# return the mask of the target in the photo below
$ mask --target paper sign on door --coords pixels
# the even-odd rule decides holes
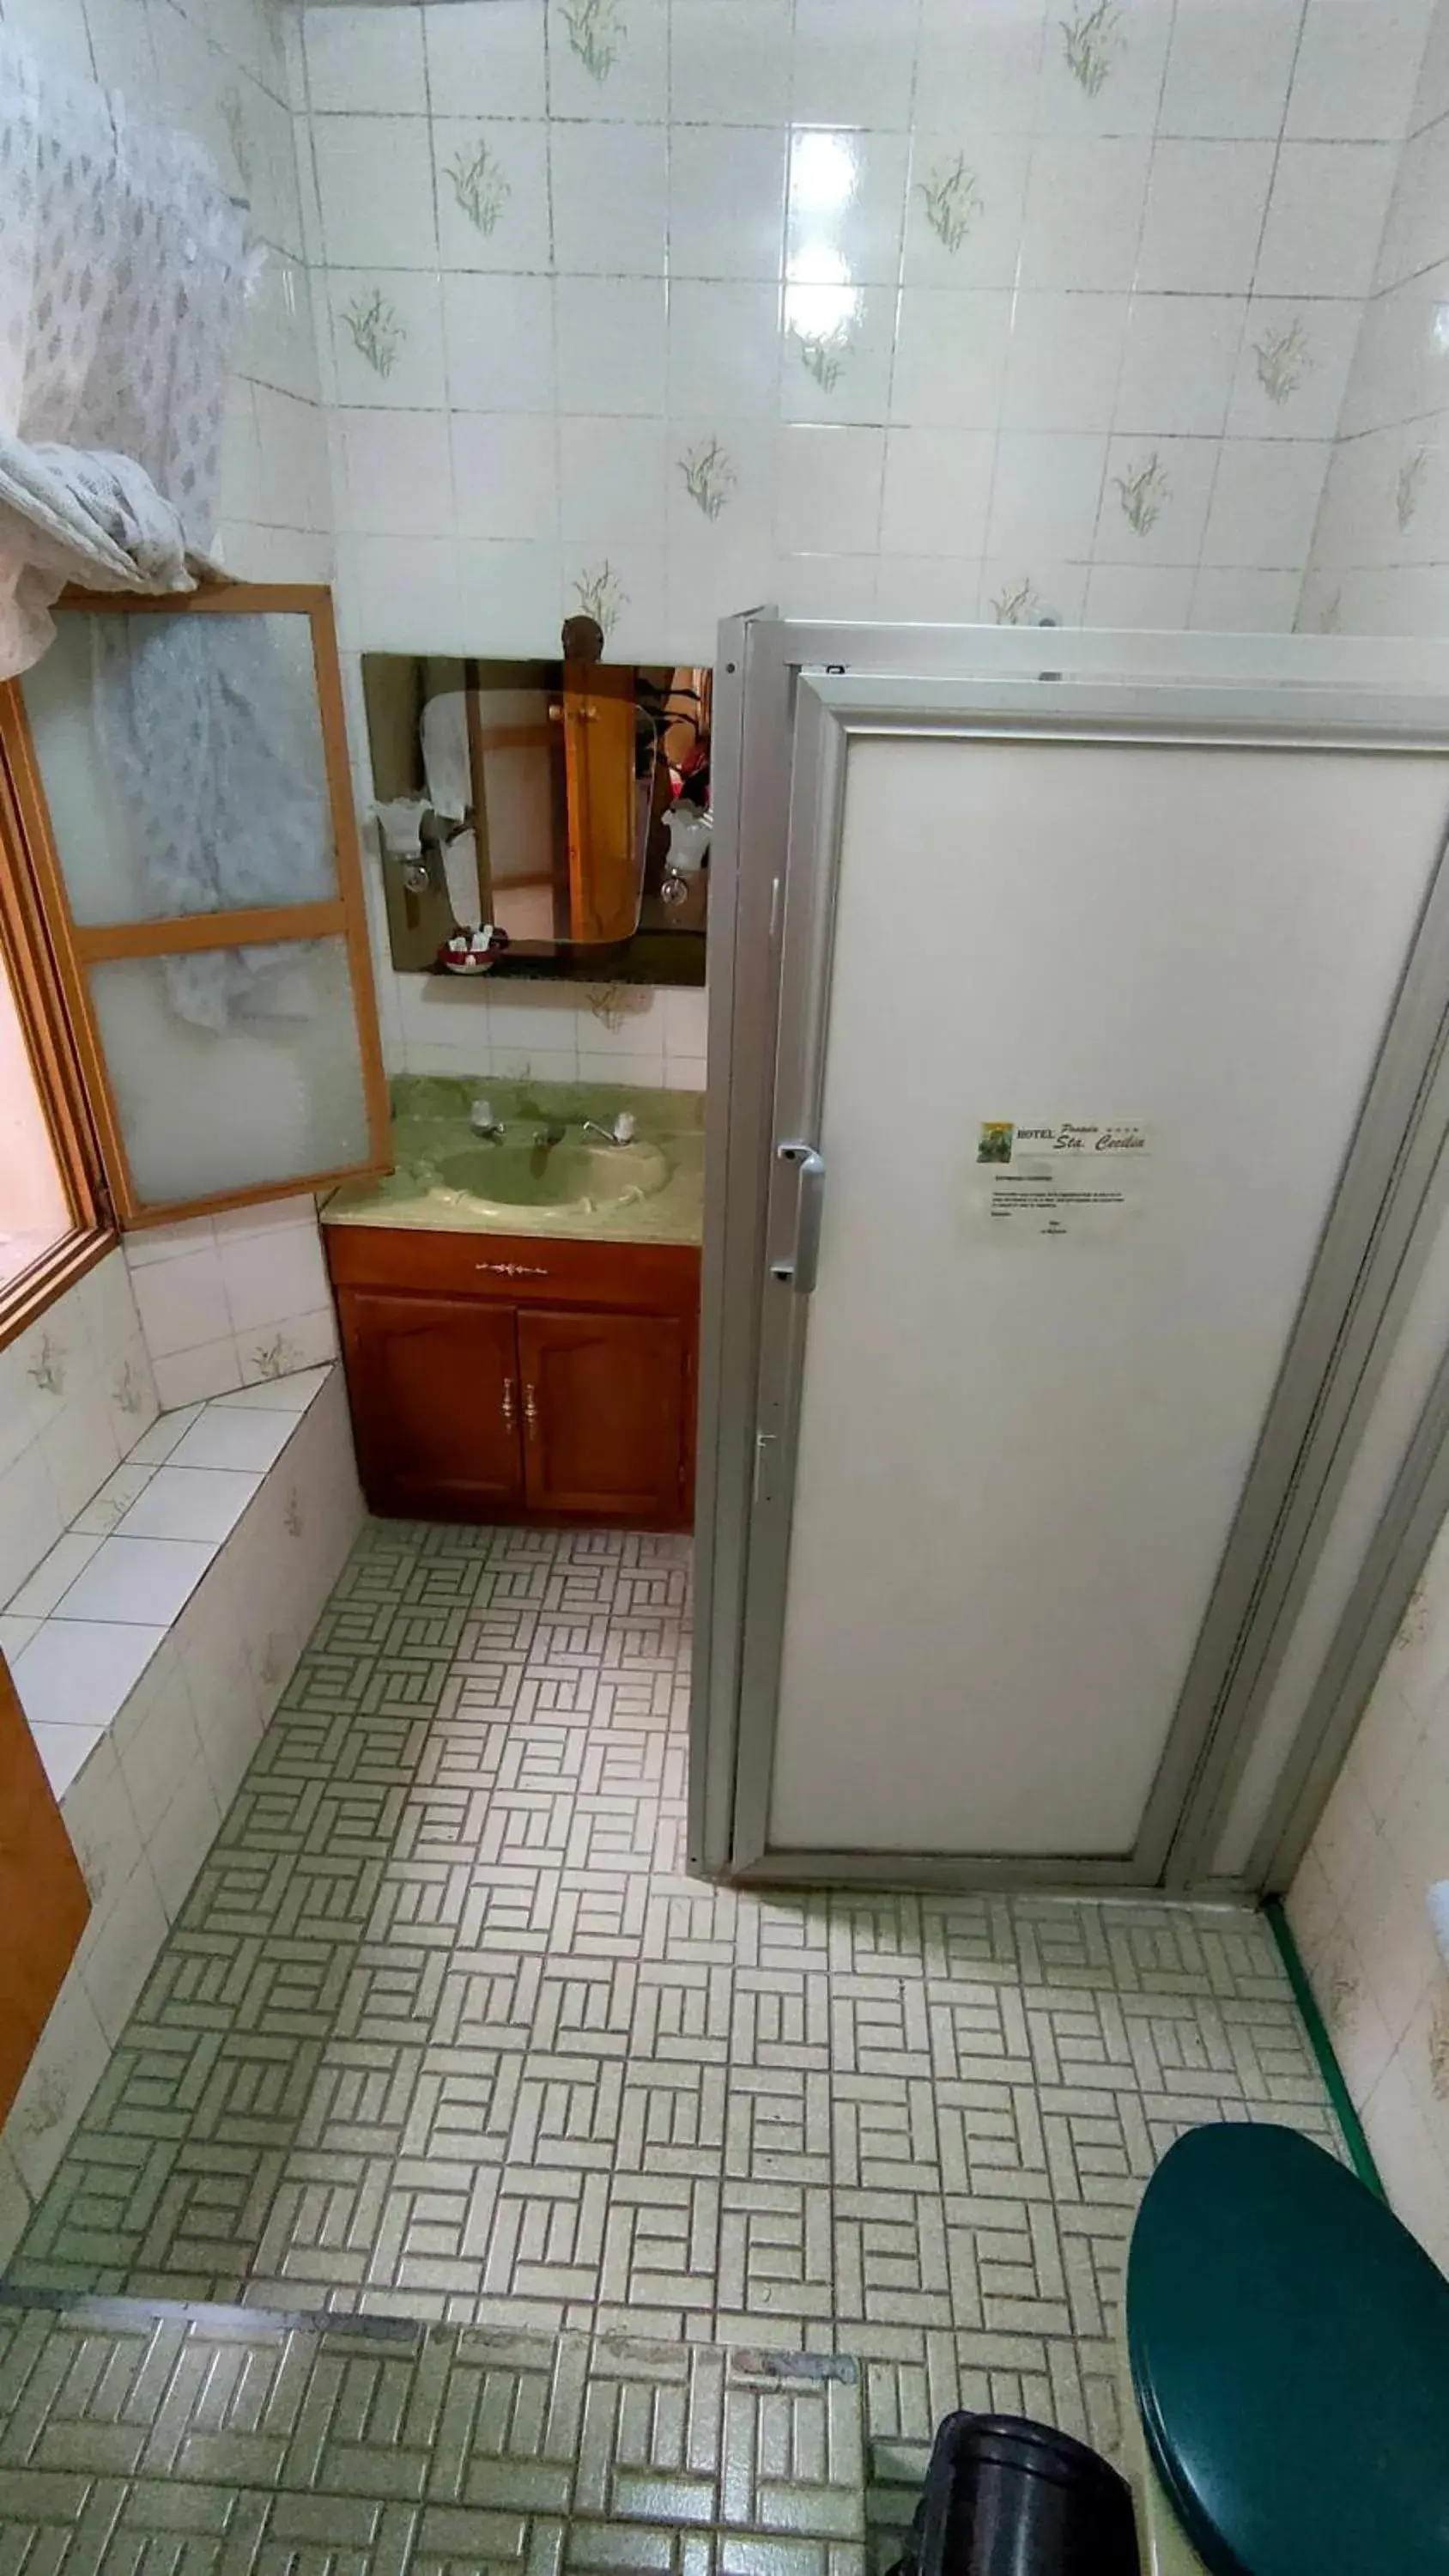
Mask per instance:
[[[1143,1204],[1143,1168],[1151,1156],[1151,1131],[1144,1122],[1106,1122],[985,1120],[977,1126],[970,1195],[974,1229],[1008,1241],[1108,1234]]]

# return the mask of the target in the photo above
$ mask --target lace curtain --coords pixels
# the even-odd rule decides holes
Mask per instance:
[[[188,138],[134,122],[123,99],[55,70],[20,37],[0,32],[0,677],[13,676],[39,658],[54,631],[47,608],[66,584],[153,593],[190,588],[212,538],[229,350],[249,274],[245,216],[225,195],[203,153]]]

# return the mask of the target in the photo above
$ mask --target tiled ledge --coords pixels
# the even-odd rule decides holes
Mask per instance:
[[[0,2262],[2,2266],[76,2125],[213,1840],[350,1549],[363,1517],[341,1369],[332,1365],[159,1417],[17,1596],[0,1629],[92,1898],[92,1915],[0,2139]]]
[[[161,1415],[12,1599],[0,1619],[0,1641],[56,1796],[63,1799],[100,1736],[110,1727],[331,1373],[324,1366]]]

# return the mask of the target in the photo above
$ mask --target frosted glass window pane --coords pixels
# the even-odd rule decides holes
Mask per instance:
[[[336,897],[337,871],[309,622],[305,616],[66,614],[57,621],[56,640],[22,685],[73,918],[83,927],[268,905],[309,903]]]
[[[195,956],[108,961],[90,970],[90,987],[136,1191],[146,1205],[237,1191],[367,1162],[370,1150],[362,1066],[344,943],[340,938],[257,949],[212,951]]]

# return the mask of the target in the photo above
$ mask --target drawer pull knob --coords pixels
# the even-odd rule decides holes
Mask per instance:
[[[546,1267],[508,1262],[477,1262],[474,1266],[477,1272],[514,1278],[519,1277],[547,1278],[549,1273]]]

